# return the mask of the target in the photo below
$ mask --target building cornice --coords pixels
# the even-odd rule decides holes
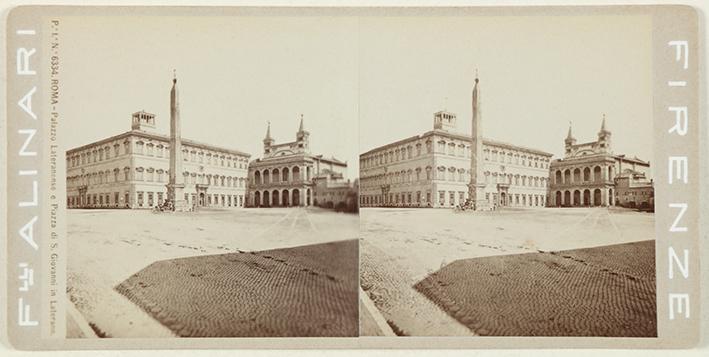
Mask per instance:
[[[470,142],[472,141],[472,137],[461,134],[455,133],[442,130],[434,129],[423,134],[414,136],[393,142],[370,150],[361,154],[360,157],[364,156],[406,143],[430,137],[434,135],[443,136],[459,140]],[[491,139],[483,138],[483,144],[489,146],[500,147],[512,150],[516,150],[551,158],[553,154],[539,150],[522,146],[515,145],[508,143]]]
[[[250,162],[250,168],[253,164],[254,167],[266,166],[276,164],[280,164],[292,162],[315,161],[330,163],[341,166],[346,167],[347,163],[334,158],[326,158],[321,155],[315,155],[303,153],[299,153],[297,154],[287,155],[275,157],[263,158],[259,158]]]
[[[550,166],[568,165],[577,164],[590,163],[603,161],[610,162],[614,162],[618,160],[625,162],[631,162],[650,167],[650,163],[636,158],[629,158],[622,155],[616,155],[605,153],[597,153],[599,154],[588,155],[559,159],[557,159],[551,162]]]
[[[139,130],[132,130],[91,143],[67,150],[66,154],[68,155],[96,146],[100,146],[107,143],[134,136],[138,137],[167,142],[169,145],[170,137],[164,134],[152,133]],[[244,156],[248,159],[251,155],[242,151],[215,146],[189,139],[184,138],[181,140],[183,145],[194,147],[207,150],[220,152],[240,156]]]

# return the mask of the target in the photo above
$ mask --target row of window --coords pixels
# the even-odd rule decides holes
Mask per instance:
[[[651,192],[646,190],[642,190],[644,191],[627,191],[623,192],[623,196],[651,196]]]
[[[431,207],[433,204],[430,191],[425,193],[425,200],[421,191],[412,192],[390,193],[387,195],[364,195],[360,196],[360,204],[363,206],[402,206],[425,207]],[[498,196],[498,193],[486,193],[486,200],[493,202],[505,206],[517,206],[542,207],[546,205],[546,196],[539,194],[506,194]],[[438,206],[442,207],[449,206],[463,205],[467,199],[467,192],[463,191],[446,191],[442,190],[438,192]]]
[[[415,156],[417,157],[422,155],[422,143],[415,143],[414,145],[402,146],[398,148],[392,149],[384,153],[379,153],[371,155],[360,160],[360,167],[365,168],[374,167],[379,165],[397,162],[403,160],[410,159]],[[427,140],[425,144],[426,149],[426,153],[431,153],[432,151],[431,141]]]
[[[364,187],[376,187],[385,184],[392,184],[411,183],[420,181],[424,179],[424,175],[421,168],[417,168],[412,170],[389,173],[383,176],[376,177],[362,178],[360,183]],[[495,173],[485,172],[485,184],[491,184],[505,183],[511,185],[527,187],[546,187],[548,179],[545,177],[520,175],[516,174]],[[439,166],[434,174],[436,180],[448,181],[469,182],[469,170],[459,168]],[[429,181],[433,178],[433,173],[431,167],[426,167],[425,171],[425,180]]]
[[[291,168],[286,167],[279,169],[279,168],[259,170],[254,171],[252,175],[253,184],[257,184],[255,185],[283,182],[300,181],[304,180],[300,166],[294,166]],[[305,180],[309,181],[311,178],[311,167],[306,165],[305,174]]]
[[[133,181],[156,182],[165,183],[169,182],[169,170],[139,167],[133,170],[126,166],[123,170],[116,168],[112,170],[101,171],[67,178],[67,187],[72,187],[93,185],[107,183],[127,181]],[[246,179],[242,177],[236,177],[220,175],[216,175],[200,173],[201,174],[184,172],[184,183],[189,184],[200,184],[217,186],[222,187],[245,187],[246,183]]]
[[[529,154],[522,154],[511,152],[499,151],[495,149],[490,150],[488,149],[483,150],[484,156],[484,160],[487,161],[511,164],[529,167],[540,168],[548,168],[549,166],[550,158],[546,157]]]
[[[110,145],[92,149],[67,157],[67,163],[68,167],[76,167],[82,165],[99,162],[123,155],[131,153],[131,141],[125,141],[122,145],[118,143],[113,144],[112,149]],[[183,149],[183,161],[203,163],[209,165],[245,169],[248,165],[248,158],[215,152],[197,150]],[[161,158],[169,158],[169,147],[160,143],[156,145],[151,142],[136,141],[133,154],[144,155]]]
[[[68,207],[72,208],[89,207],[119,208],[122,207],[128,208],[133,207],[153,207],[157,205],[162,205],[167,195],[163,192],[152,192],[136,191],[136,201],[131,203],[131,197],[129,192],[125,192],[122,196],[119,192],[109,193],[97,193],[82,195],[73,195],[68,197]],[[184,193],[184,198],[188,205],[206,206],[215,207],[243,207],[244,203],[244,195],[210,194],[200,194],[202,195]]]
[[[557,184],[575,183],[588,182],[603,182],[601,181],[612,179],[615,171],[613,166],[608,166],[603,169],[599,165],[592,168],[590,167],[572,169],[559,170],[555,170],[554,175],[554,183]]]
[[[495,148],[491,149],[488,148],[483,150],[485,160],[495,162],[505,163],[538,168],[548,168],[550,158],[531,154],[513,152]],[[415,143],[417,144],[391,149],[386,152],[374,154],[364,158],[360,162],[361,168],[367,168],[401,161],[422,155],[422,143]],[[470,158],[470,148],[469,144],[450,142],[442,140],[437,142],[437,148],[436,153],[454,156]],[[426,153],[431,153],[432,149],[431,140],[425,142]]]

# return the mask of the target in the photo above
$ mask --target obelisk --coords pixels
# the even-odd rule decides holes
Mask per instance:
[[[470,181],[468,185],[469,190],[468,195],[474,210],[489,210],[490,206],[488,201],[485,197],[485,188],[486,184],[484,178],[483,144],[482,131],[482,119],[480,113],[480,97],[479,80],[476,72],[475,83],[472,92],[472,131],[471,154]]]
[[[182,159],[181,132],[179,102],[179,92],[178,92],[176,75],[174,74],[170,100],[170,153],[169,182],[167,185],[167,199],[172,202],[174,211],[184,211],[188,208],[184,198],[184,177],[182,171]]]

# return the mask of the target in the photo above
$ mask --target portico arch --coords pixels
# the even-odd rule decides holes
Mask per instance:
[[[596,166],[595,168],[594,166],[594,180],[595,182],[599,182],[602,181],[602,171],[600,166]],[[594,194],[595,196],[595,193]]]
[[[591,170],[589,167],[585,167],[583,171],[583,181],[585,181],[587,182],[591,180]]]
[[[556,201],[555,205],[558,207],[560,207],[563,205],[562,196],[562,195],[561,191],[556,191],[556,196],[555,201]]]
[[[270,183],[270,178],[269,169],[268,171],[267,169],[263,171],[262,180],[263,178],[263,183],[266,184]]]
[[[282,171],[282,179],[281,181],[285,182],[289,181],[289,169],[287,168],[283,168]]]
[[[292,205],[295,206],[300,206],[300,193],[299,189],[293,189],[292,192]]]
[[[555,177],[555,184],[559,184],[563,183],[562,179],[562,175],[561,170],[556,170]]]
[[[600,206],[602,203],[602,197],[601,190],[599,189],[595,189],[593,195],[593,205],[596,206]]]
[[[268,191],[264,191],[262,197],[262,205],[266,207],[269,207],[270,205],[270,196]]]
[[[260,171],[255,171],[254,174],[254,183],[257,185],[261,184],[261,176]]]
[[[278,168],[274,168],[273,170],[272,168],[271,174],[273,182],[279,182],[280,180],[280,172]]]
[[[583,192],[583,204],[587,206],[591,206],[591,197],[590,191],[589,189],[585,189]]]
[[[570,169],[566,169],[564,172],[564,182],[566,183],[570,183],[571,181],[571,173]]]
[[[297,166],[296,166],[292,168],[292,176],[294,181],[298,181],[301,180],[300,175],[300,168]]]
[[[576,206],[580,206],[582,202],[581,201],[581,193],[579,190],[575,190],[573,194],[573,205]],[[581,170],[576,169],[579,171]]]
[[[571,204],[571,192],[567,190],[567,191],[564,192],[564,206],[570,206]]]
[[[271,193],[272,202],[272,206],[276,207],[279,206],[279,195],[280,197],[278,190],[273,190]],[[274,178],[276,177],[278,176],[274,176]]]

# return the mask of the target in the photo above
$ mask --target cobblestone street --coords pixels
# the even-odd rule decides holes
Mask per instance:
[[[176,335],[174,326],[168,328],[116,290],[117,286],[135,274],[157,261],[200,256],[248,253],[255,251],[280,250],[279,260],[300,265],[311,264],[305,254],[288,254],[286,248],[357,239],[359,223],[357,216],[313,208],[274,208],[270,209],[204,210],[194,213],[167,213],[159,214],[141,210],[68,210],[68,238],[67,295],[78,313],[70,314],[69,338],[87,335],[73,325],[78,319],[88,324],[96,335],[110,337],[168,337]],[[356,271],[356,258],[351,264],[343,263],[341,269]],[[172,287],[176,293],[181,291],[179,282],[173,282]],[[331,275],[339,279],[347,275],[339,271]]]
[[[454,306],[452,311],[445,311],[438,306],[444,305],[431,294],[424,295],[432,274],[437,272],[448,279],[442,284],[459,283],[475,290],[486,290],[485,296],[494,300],[496,296],[509,291],[509,287],[502,289],[495,282],[504,278],[509,282],[519,278],[508,275],[499,278],[487,276],[484,281],[476,282],[472,273],[467,281],[460,281],[460,273],[468,268],[450,270],[444,268],[459,266],[461,259],[501,256],[500,262],[516,254],[533,253],[514,260],[520,267],[526,264],[523,260],[538,253],[608,246],[641,241],[654,241],[654,215],[621,209],[591,208],[542,208],[538,209],[509,209],[493,212],[458,213],[445,209],[361,209],[360,283],[382,315],[398,334],[423,336],[428,335],[523,334],[522,330],[506,329],[514,325],[516,316],[507,316],[508,326],[485,326],[485,321],[493,321],[487,300],[466,301],[464,305],[471,308],[479,306],[475,314],[455,315],[461,306]],[[564,288],[553,287],[554,279],[543,279],[558,273],[553,266],[540,264],[534,268],[541,282],[532,290],[557,304],[566,297],[547,294]],[[654,254],[642,248],[634,266],[637,270],[630,275],[649,281],[654,278]],[[627,288],[608,286],[593,287],[605,293],[604,298],[624,301]],[[615,259],[627,259],[620,255],[601,260],[593,267],[601,272],[615,270]],[[595,279],[600,284],[617,284],[617,280]],[[595,254],[602,256],[605,248],[599,248]],[[573,334],[562,326],[557,331]],[[653,243],[643,243],[643,247],[653,248]],[[642,298],[653,293],[642,290]],[[610,326],[607,331],[625,328]],[[576,274],[583,280],[588,274]],[[505,304],[514,304],[515,299],[510,299]],[[485,261],[495,263],[492,257]],[[364,329],[363,335],[370,334]],[[424,285],[415,286],[423,281]]]

